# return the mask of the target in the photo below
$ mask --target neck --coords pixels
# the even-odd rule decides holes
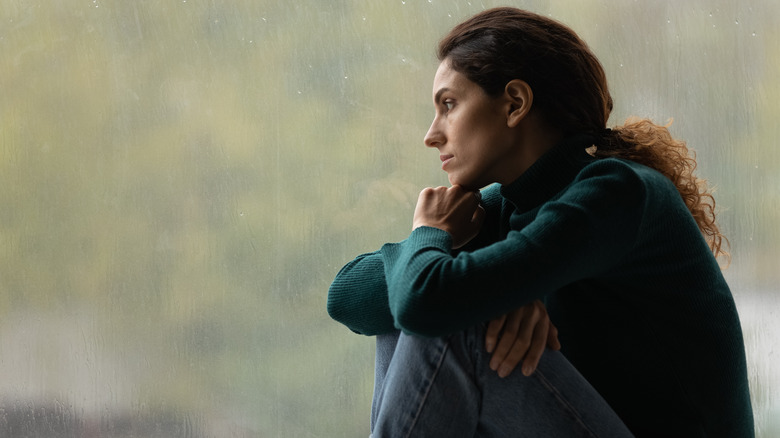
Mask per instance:
[[[503,184],[509,184],[518,178],[542,156],[560,142],[564,138],[563,134],[559,131],[550,127],[541,121],[538,117],[534,117],[529,114],[517,128],[516,131],[518,135],[516,143],[518,152],[511,168],[511,172],[508,172],[500,183]]]

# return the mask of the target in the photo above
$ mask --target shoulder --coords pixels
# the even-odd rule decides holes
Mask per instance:
[[[628,160],[613,158],[606,158],[594,161],[582,169],[569,189],[569,193],[564,195],[563,200],[593,207],[594,211],[614,211],[629,217],[630,211],[640,223],[657,225],[661,223],[672,224],[678,229],[693,230],[698,229],[678,189],[671,180],[653,168]]]
[[[627,160],[614,158],[605,158],[592,161],[582,168],[568,187],[552,200],[552,205],[563,204],[582,211],[610,213],[626,218],[633,212],[640,221],[648,214],[655,216],[660,210],[667,211],[671,209],[683,211],[682,199],[674,184],[667,178],[657,171],[644,165]]]
[[[622,186],[627,190],[649,193],[668,192],[678,193],[672,181],[656,170],[642,164],[628,160],[616,158],[605,158],[596,160],[584,167],[576,177],[574,183],[604,185],[611,186],[616,189]]]

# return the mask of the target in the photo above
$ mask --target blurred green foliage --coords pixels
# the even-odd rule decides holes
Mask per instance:
[[[0,322],[0,369],[4,376],[0,399],[45,404],[56,398],[77,418],[100,418],[106,431],[115,417],[140,422],[168,412],[185,436],[367,436],[372,377],[372,344],[330,321],[324,310],[326,288],[340,266],[356,255],[405,236],[420,187],[447,183],[431,153],[421,143],[431,115],[430,92],[436,40],[456,22],[494,3],[461,1],[202,1],[4,0],[0,6]],[[615,99],[614,125],[630,115],[648,116],[660,122],[676,118],[671,130],[698,152],[702,175],[716,184],[722,224],[731,237],[733,260],[730,275],[737,296],[775,289],[780,238],[780,158],[777,153],[780,47],[776,26],[780,8],[772,2],[698,1],[687,2],[527,1],[515,4],[565,21],[588,41],[607,69]],[[776,396],[758,400],[759,421],[780,401]],[[760,373],[753,377],[757,387],[779,388]],[[42,321],[63,321],[49,329]]]

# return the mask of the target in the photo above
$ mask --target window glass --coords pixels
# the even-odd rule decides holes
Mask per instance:
[[[324,310],[327,288],[338,269],[354,256],[407,236],[418,191],[425,186],[447,184],[436,154],[421,144],[432,115],[431,93],[436,42],[453,24],[499,1],[215,1],[3,0],[0,4],[0,378],[0,436],[146,436],[152,437],[367,436],[373,369],[373,342],[331,321]],[[591,46],[605,66],[615,100],[612,126],[632,115],[673,122],[670,129],[698,153],[700,175],[715,184],[720,221],[730,239],[732,259],[726,272],[743,320],[758,433],[764,437],[780,435],[780,372],[773,354],[780,350],[780,268],[780,153],[777,146],[780,91],[780,6],[777,2],[689,1],[537,1],[514,3],[570,24]]]

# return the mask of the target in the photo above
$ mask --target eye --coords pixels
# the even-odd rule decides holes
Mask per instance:
[[[450,100],[445,100],[443,103],[447,110],[448,111],[452,110],[455,104],[454,101]]]

